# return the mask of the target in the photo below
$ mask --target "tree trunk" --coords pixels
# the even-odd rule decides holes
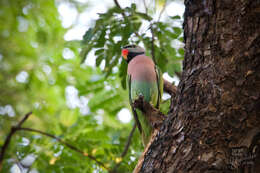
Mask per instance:
[[[186,7],[184,25],[185,58],[183,62],[183,73],[174,102],[173,108],[168,117],[157,133],[147,150],[140,168],[138,172],[152,173],[197,172],[260,172],[260,159],[259,155],[260,145],[260,46],[260,0],[224,0],[220,1],[216,0],[200,0],[196,1],[190,0],[185,0]]]

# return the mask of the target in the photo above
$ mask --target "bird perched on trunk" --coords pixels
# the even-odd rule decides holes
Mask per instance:
[[[127,61],[128,65],[127,76],[127,84],[129,92],[129,97],[130,103],[135,120],[138,128],[141,134],[144,146],[149,142],[151,134],[152,134],[153,128],[147,117],[139,110],[133,107],[133,102],[141,96],[143,97],[143,100],[149,103],[156,108],[159,109],[159,105],[160,103],[163,90],[163,80],[162,75],[159,69],[154,63],[152,59],[145,55],[145,50],[139,46],[135,45],[129,45],[122,48],[122,54],[123,58]]]

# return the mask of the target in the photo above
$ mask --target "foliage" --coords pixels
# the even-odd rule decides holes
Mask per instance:
[[[173,76],[175,71],[180,71],[180,61],[183,56],[183,49],[177,50],[172,46],[172,39],[181,39],[182,30],[177,27],[170,27],[174,21],[180,19],[176,17],[168,18],[166,22],[154,21],[152,12],[146,13],[139,12],[135,4],[123,9],[112,7],[105,13],[99,14],[99,18],[95,21],[95,25],[87,30],[82,40],[65,41],[64,36],[68,29],[62,27],[57,7],[63,1],[45,0],[0,0],[0,7],[0,127],[0,145],[2,146],[9,131],[22,117],[26,112],[33,111],[33,113],[23,126],[41,130],[59,137],[86,153],[90,154],[110,168],[114,168],[117,163],[121,162],[118,168],[118,172],[130,172],[134,167],[143,148],[140,141],[139,132],[135,131],[131,145],[125,157],[120,158],[134,121],[125,124],[119,121],[116,115],[123,108],[128,108],[127,90],[122,89],[125,83],[126,63],[120,59],[121,46],[131,43],[144,45],[151,57],[152,39],[151,35],[141,31],[142,23],[147,22],[152,24],[155,39],[154,46],[156,61],[162,70]],[[32,155],[35,160],[29,169],[47,173],[52,172],[106,172],[108,171],[92,160],[72,150],[55,140],[39,134],[26,131],[19,131],[13,137],[6,153],[2,171],[8,172],[25,159],[28,155]],[[90,51],[94,51],[96,59],[96,68],[88,66],[83,63]],[[75,5],[79,13],[87,9],[87,5],[71,0],[70,3]],[[72,57],[66,59],[66,52],[70,53]],[[98,67],[104,62],[104,69]],[[126,17],[122,17],[123,12]]]
[[[168,72],[170,76],[174,76],[175,72],[181,72],[179,61],[183,59],[184,53],[183,49],[181,48],[177,50],[172,45],[172,40],[177,39],[182,40],[181,33],[182,35],[182,29],[178,27],[172,27],[173,22],[180,19],[180,16],[169,17],[166,22],[152,21],[152,17],[145,13],[137,12],[136,4],[132,4],[131,7],[126,7],[124,10],[117,6],[110,9],[105,14],[99,14],[99,18],[96,22],[94,27],[87,30],[83,38],[84,49],[82,50],[81,55],[85,61],[89,52],[95,48],[96,62],[96,66],[100,65],[103,60],[105,63],[105,67],[104,71],[107,77],[112,71],[113,67],[118,66],[118,62],[120,62],[121,52],[122,46],[129,44],[140,44],[140,41],[145,47],[148,55],[152,56],[152,49],[154,49],[154,54],[155,60],[162,71],[163,72]],[[119,68],[119,73],[122,80],[122,85],[125,89],[125,74],[127,66],[125,62],[122,62]],[[144,22],[150,23],[145,32],[141,32],[141,27]],[[155,41],[153,39],[147,32],[148,29],[154,37]]]

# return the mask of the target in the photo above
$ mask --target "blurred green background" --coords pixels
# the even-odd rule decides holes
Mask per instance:
[[[127,44],[138,44],[146,48],[147,54],[151,56],[151,48],[154,43],[156,61],[164,73],[164,77],[172,82],[179,82],[175,74],[181,71],[181,62],[184,56],[182,26],[184,6],[182,1],[158,1],[154,0],[148,1],[119,1],[123,9],[116,7],[113,0],[55,0],[0,0],[0,7],[0,145],[2,146],[8,133],[13,125],[17,124],[26,113],[32,111],[33,113],[23,126],[40,130],[61,138],[84,152],[92,155],[110,169],[116,168],[118,172],[131,172],[135,165],[143,149],[138,131],[136,130],[126,156],[121,158],[124,147],[133,125],[133,120],[129,111],[128,96],[125,86],[126,63],[120,57],[121,47]],[[26,131],[18,131],[12,138],[5,155],[2,172],[20,173],[25,172],[35,173],[40,172],[109,172],[92,160],[79,154],[51,138]],[[169,104],[168,97],[165,93],[163,110],[166,114]],[[155,42],[152,43],[151,25],[154,33]]]

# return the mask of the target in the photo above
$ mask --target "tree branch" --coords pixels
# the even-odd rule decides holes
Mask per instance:
[[[103,163],[99,161],[93,156],[89,154],[82,151],[76,147],[69,143],[65,141],[60,138],[48,133],[35,129],[29,128],[24,128],[20,127],[16,129],[19,130],[20,130],[33,132],[38,133],[45,136],[52,138],[56,140],[60,143],[66,146],[72,150],[74,150],[74,151],[79,153],[86,157],[87,157],[92,160],[96,162],[96,163],[104,168],[109,171],[111,170],[103,164]]]
[[[145,101],[144,102],[143,96],[139,96],[139,98],[135,100],[133,104],[135,108],[137,108],[143,112],[148,119],[148,120],[152,126],[156,129],[159,128],[166,117],[166,116],[157,109],[155,108],[149,103]]]
[[[153,23],[150,24],[151,35],[152,33],[151,47],[151,52],[152,58],[155,64],[157,64],[155,58],[155,54],[154,41],[155,40],[154,37]]]
[[[165,0],[165,2],[161,11],[160,12],[158,19],[157,23],[158,22],[159,22],[162,15],[166,8],[167,0]]]
[[[176,76],[180,79],[181,79],[182,73],[180,72],[175,72]]]
[[[173,97],[175,97],[177,92],[177,87],[173,85],[173,84],[168,81],[164,79],[163,82],[163,90],[169,94]]]
[[[148,8],[146,2],[146,0],[143,0],[144,8],[145,8],[145,12],[148,13]]]
[[[133,135],[136,128],[136,123],[134,123],[134,126],[133,126],[131,131],[128,137],[128,139],[126,143],[123,151],[121,155],[121,159],[122,158],[126,155],[128,150],[131,143],[131,140]]]
[[[143,100],[143,96],[139,96],[139,98],[135,100],[134,99],[133,106],[135,108],[137,108],[143,112],[147,117],[149,121],[154,128],[158,128],[164,120],[166,116],[159,111],[159,110],[155,108],[149,103]],[[164,79],[164,91],[171,95],[172,99],[176,96],[177,90],[176,86],[175,86],[168,81]]]
[[[117,0],[114,0],[115,5],[119,8],[122,9],[120,5]],[[125,15],[122,11],[122,14],[125,18]]]
[[[17,125],[17,126],[14,127],[21,127],[23,123],[27,120],[32,113],[33,112],[28,112],[30,113],[27,113]]]
[[[38,133],[45,136],[55,139],[62,144],[75,151],[85,156],[94,161],[99,165],[106,169],[107,170],[112,173],[109,168],[105,166],[102,162],[98,161],[95,157],[89,154],[82,151],[68,142],[64,141],[60,138],[48,133],[35,129],[29,128],[25,128],[21,127],[23,123],[27,120],[32,113],[33,112],[29,112],[23,117],[21,121],[19,121],[17,125],[12,127],[8,135],[7,136],[5,141],[1,149],[0,158],[0,172],[2,168],[2,164],[4,157],[5,153],[10,142],[12,137],[15,133],[16,132],[20,130],[28,131]]]
[[[16,126],[11,127],[11,129],[5,140],[5,141],[2,147],[1,146],[0,159],[0,172],[2,168],[2,164],[4,157],[5,153],[8,147],[12,137],[18,129],[19,128],[20,128],[23,123],[27,120],[32,113],[33,112],[30,112],[26,114],[22,119],[23,120],[20,120]]]
[[[134,133],[137,126],[135,122],[134,124],[131,131],[129,135],[123,151],[124,152],[122,152],[120,157],[122,158],[126,156],[124,155],[126,155],[128,150],[131,143],[131,139],[132,139]],[[114,168],[113,171],[116,172],[118,171],[116,171],[120,164],[121,163],[123,162],[119,162]]]

